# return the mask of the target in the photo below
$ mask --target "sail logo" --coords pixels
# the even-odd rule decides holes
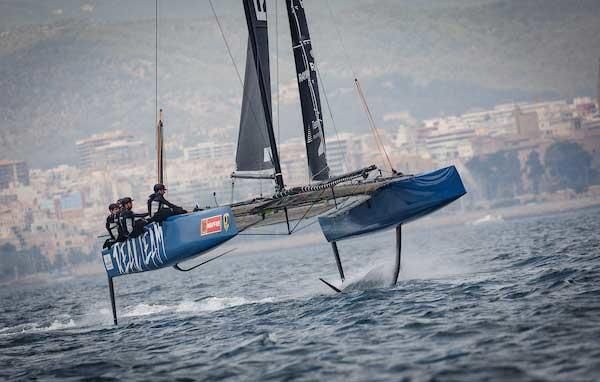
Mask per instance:
[[[263,162],[272,162],[272,156],[271,147],[269,146],[270,147],[265,147],[263,151]]]
[[[310,77],[310,72],[307,70],[304,71],[299,73],[298,74],[298,81],[301,82],[308,80]]]
[[[267,21],[267,17],[266,0],[253,0],[257,20],[262,21]]]
[[[202,236],[216,233],[220,233],[222,231],[222,227],[221,214],[216,216],[209,217],[201,220],[200,231],[200,235]]]

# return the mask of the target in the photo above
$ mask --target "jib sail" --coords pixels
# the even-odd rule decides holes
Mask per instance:
[[[249,29],[255,33],[249,33],[248,41],[243,95],[238,142],[236,157],[236,167],[238,171],[258,171],[273,168],[272,151],[269,136],[265,110],[270,114],[271,110],[269,55],[266,4],[265,0],[243,0]],[[261,97],[261,86],[269,91],[266,97]],[[263,98],[266,99],[267,104],[263,106]],[[259,77],[259,69],[263,75]]]
[[[326,157],[326,150],[321,107],[316,70],[312,53],[312,45],[307,24],[303,5],[301,0],[286,0],[288,16],[290,25],[292,44],[295,61],[304,128],[305,141],[311,180],[325,180],[329,178],[329,170]]]

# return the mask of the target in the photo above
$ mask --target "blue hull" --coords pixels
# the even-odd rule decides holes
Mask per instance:
[[[319,222],[327,241],[332,242],[397,226],[411,221],[433,212],[443,207],[464,195],[466,191],[457,170],[453,165],[446,168],[404,179],[395,180],[375,191],[371,196],[351,203],[319,218]]]
[[[236,236],[238,232],[231,209],[224,207],[170,217],[160,225],[153,223],[146,226],[143,234],[136,238],[117,244],[102,252],[104,265],[109,277],[154,270],[170,266],[197,256],[212,249]]]

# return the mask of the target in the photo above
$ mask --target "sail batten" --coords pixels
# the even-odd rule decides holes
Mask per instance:
[[[311,180],[325,180],[329,178],[329,168],[327,164],[325,139],[323,125],[322,111],[319,93],[316,69],[312,49],[312,45],[302,1],[298,0],[286,0],[292,43],[303,119],[305,142]]]

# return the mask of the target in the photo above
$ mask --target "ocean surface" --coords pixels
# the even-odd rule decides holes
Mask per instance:
[[[338,295],[318,281],[319,276],[340,285],[330,247],[313,227],[293,239],[241,236],[227,246],[239,249],[193,272],[183,273],[170,269],[115,279],[120,323],[115,328],[112,324],[105,274],[67,278],[44,284],[4,286],[0,292],[0,380],[223,380],[317,380],[322,381],[421,380],[600,381],[600,208],[510,221],[493,216],[464,225],[430,229],[424,224],[404,227],[402,268],[398,285],[390,287],[395,247],[393,230],[339,243],[347,279]]]

